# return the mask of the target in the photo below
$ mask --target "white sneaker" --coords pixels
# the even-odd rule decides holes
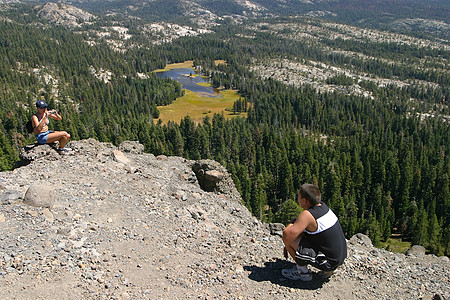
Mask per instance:
[[[64,155],[68,154],[71,150],[70,148],[65,147],[63,148],[59,148],[58,151],[60,155]]]
[[[312,279],[312,275],[310,271],[308,269],[308,272],[304,273],[300,271],[297,267],[297,266],[292,267],[294,268],[284,269],[282,271],[282,275],[287,278],[293,280],[311,281]]]

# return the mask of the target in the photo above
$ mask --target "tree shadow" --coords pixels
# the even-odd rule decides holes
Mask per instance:
[[[273,284],[275,284],[286,287],[302,289],[309,290],[315,290],[321,288],[326,281],[313,272],[313,280],[308,282],[304,282],[300,280],[296,280],[296,281],[285,278],[281,275],[281,270],[285,268],[291,268],[295,265],[285,260],[276,259],[276,261],[264,263],[264,267],[254,266],[244,266],[244,270],[251,272],[249,276],[250,279],[258,282],[269,281]]]

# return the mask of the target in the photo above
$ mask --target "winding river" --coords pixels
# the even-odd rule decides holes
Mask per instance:
[[[191,68],[177,68],[166,71],[157,73],[157,76],[163,78],[169,78],[178,82],[182,84],[183,88],[189,90],[198,94],[203,97],[209,97],[214,98],[221,97],[217,89],[207,85],[209,83],[208,80],[196,74],[196,72]]]

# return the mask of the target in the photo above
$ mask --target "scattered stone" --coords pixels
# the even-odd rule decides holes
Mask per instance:
[[[28,210],[30,211],[26,211],[28,212],[26,213],[32,217],[37,217],[39,215],[37,211],[32,210]]]
[[[10,204],[14,204],[20,201],[21,197],[21,196],[18,192],[12,191],[7,191],[0,195],[0,203],[6,205]]]
[[[203,209],[197,206],[193,207],[191,207],[187,209],[190,213],[192,217],[196,220],[201,220],[201,221],[205,220],[206,213],[205,212]]]
[[[40,159],[45,157],[48,160],[52,161],[60,159],[60,155],[57,153],[57,149],[55,144],[50,144],[40,145],[36,143],[32,145],[28,145],[20,149],[19,157],[22,161],[18,163],[17,167],[26,165],[35,160]]]
[[[42,211],[42,212],[44,215],[47,221],[52,222],[54,221],[54,217],[53,215],[48,208],[44,208]]]
[[[435,294],[432,299],[433,300],[446,300],[439,294]]]
[[[127,165],[126,164],[125,169],[128,173],[132,174],[137,172],[137,169],[129,165]]]
[[[118,150],[114,150],[113,152],[114,158],[116,161],[125,165],[127,165],[131,162],[130,161],[122,152]]]
[[[135,154],[142,154],[144,151],[144,146],[137,141],[123,141],[119,146],[119,150],[121,151],[130,153]]]

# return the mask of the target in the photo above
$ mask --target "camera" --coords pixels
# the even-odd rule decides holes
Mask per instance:
[[[55,110],[51,110],[47,112],[48,114],[49,115],[54,114],[57,112]]]

